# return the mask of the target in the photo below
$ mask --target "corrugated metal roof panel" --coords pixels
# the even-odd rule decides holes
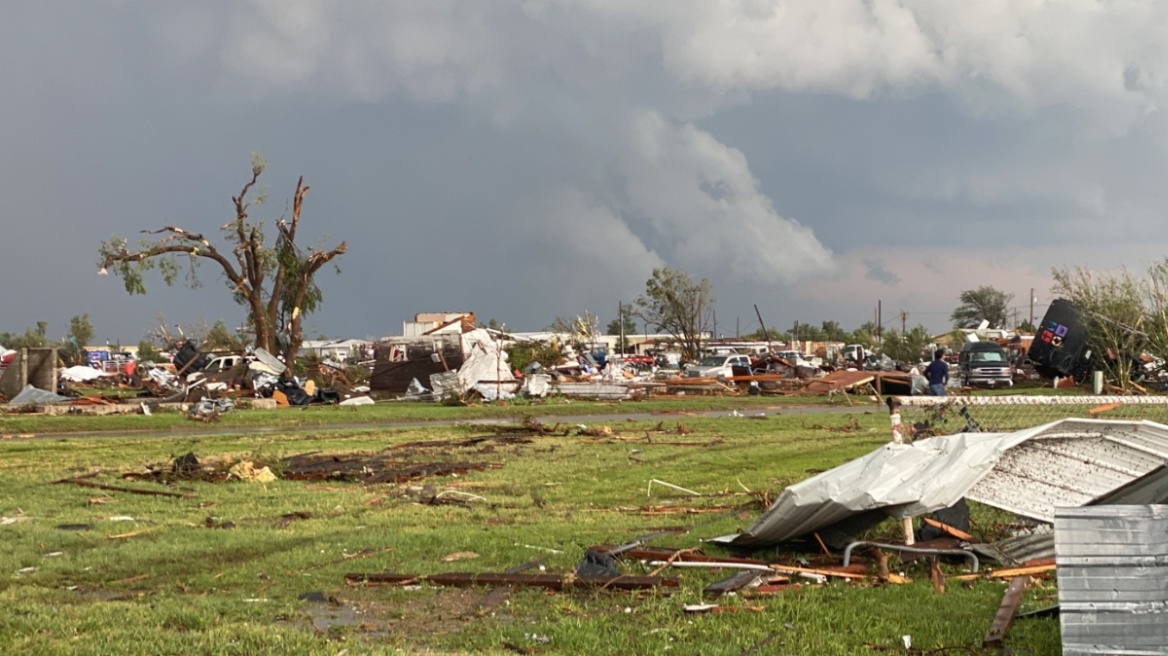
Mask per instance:
[[[1051,426],[1043,432],[1008,449],[990,472],[969,490],[968,498],[1031,518],[1049,522],[1054,520],[1054,506],[1081,506],[1158,469],[1168,462],[1168,427],[1150,422],[1117,422],[1108,425],[1082,420],[1069,420]]]
[[[1168,506],[1130,506],[1108,505],[1077,508],[1058,508],[1055,520],[1056,555],[1063,647],[1063,653],[1069,655],[1122,654],[1168,654]]]
[[[1009,565],[1021,565],[1024,561],[1051,558],[1055,556],[1053,531],[1049,525],[1041,525],[1049,529],[1004,539],[992,544],[975,544],[971,547],[976,553]]]
[[[786,488],[772,506],[743,534],[718,539],[741,545],[767,545],[806,535],[863,513],[878,511],[897,517],[913,517],[948,506],[963,496],[1043,522],[1053,522],[1055,506],[1084,505],[1168,464],[1168,426],[1148,421],[1120,421],[1067,419],[1012,433],[970,433],[924,439],[909,445],[886,444],[866,456]]]

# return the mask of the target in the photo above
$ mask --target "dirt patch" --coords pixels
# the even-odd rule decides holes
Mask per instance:
[[[337,638],[356,632],[362,640],[417,641],[420,636],[450,635],[460,632],[467,618],[473,618],[486,594],[486,589],[443,589],[422,588],[408,592],[410,598],[393,603],[329,596],[324,601],[304,600],[300,617],[283,618],[276,624],[294,627]]]

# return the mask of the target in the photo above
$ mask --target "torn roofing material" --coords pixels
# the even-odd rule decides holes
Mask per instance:
[[[907,446],[889,443],[860,458],[786,488],[767,511],[744,533],[717,540],[743,546],[763,546],[796,538],[874,514],[902,518],[922,515],[950,506],[963,496],[1043,522],[1053,522],[1055,506],[1085,505],[1168,464],[1168,426],[1152,422],[1067,419],[1011,433],[967,433],[924,439]]]

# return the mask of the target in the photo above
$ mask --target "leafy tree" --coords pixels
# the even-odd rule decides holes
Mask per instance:
[[[924,349],[933,341],[928,329],[922,325],[917,325],[903,334],[898,331],[889,331],[885,335],[882,347],[883,353],[895,360],[912,364],[922,361]]]
[[[636,318],[626,311],[621,317],[615,318],[606,325],[606,335],[622,335],[620,334],[631,335],[639,333]]]
[[[637,334],[637,323],[635,318],[622,304],[620,316],[609,322],[606,328],[606,335],[612,335],[623,336],[623,340],[618,349],[622,353],[628,350],[629,346],[629,336]]]
[[[162,359],[162,354],[151,339],[147,338],[142,338],[138,344],[138,357],[139,361],[145,361],[160,362]]]
[[[682,271],[665,267],[653,269],[652,277],[647,280],[645,293],[635,300],[633,314],[645,321],[656,330],[668,333],[681,345],[684,357],[688,360],[696,360],[700,352],[704,334],[712,323],[714,300],[708,278],[695,283],[688,274]]]
[[[821,328],[825,336],[825,341],[847,341],[850,337],[846,331],[844,331],[838,322],[825,320],[821,323]]]
[[[525,372],[531,363],[537,362],[544,368],[553,367],[561,363],[564,357],[563,352],[557,346],[541,342],[525,341],[518,341],[504,348],[508,355],[508,360],[515,369]]]
[[[43,321],[37,321],[37,329],[27,328],[23,334],[7,332],[0,333],[0,346],[10,349],[18,350],[22,348],[40,348],[48,345],[48,341],[46,337],[47,329],[47,323]]]
[[[72,364],[80,364],[85,362],[85,347],[89,345],[92,339],[94,331],[87,313],[71,317],[69,333],[66,339],[62,340],[60,347],[60,354],[68,362]],[[38,334],[42,326],[38,325]]]
[[[804,324],[800,323],[798,327],[798,339],[805,342],[821,342],[827,340],[827,334],[821,327],[810,324]]]
[[[870,321],[863,324],[847,336],[844,341],[850,344],[861,344],[866,348],[870,348],[875,344],[876,328],[875,322]]]
[[[320,269],[348,250],[345,241],[327,251],[317,245],[302,251],[296,242],[304,199],[309,189],[301,176],[293,196],[291,220],[280,219],[275,222],[277,234],[273,245],[266,242],[262,223],[250,220],[249,212],[253,205],[263,202],[263,195],[252,196],[255,186],[266,165],[262,157],[253,153],[251,175],[238,196],[233,196],[234,218],[220,228],[228,251],[223,253],[206,236],[171,225],[143,233],[161,236],[144,240],[133,250],[125,238],[114,236],[100,246],[101,272],[111,271],[122,278],[127,293],[145,294],[143,275],[157,266],[168,286],[174,284],[180,272],[179,260],[184,256],[189,267],[186,280],[190,287],[199,287],[196,271],[200,262],[212,261],[224,274],[228,290],[236,302],[247,308],[249,325],[254,332],[256,346],[284,356],[286,362],[293,362],[303,339],[302,318],[319,308],[323,295],[314,280]]]
[[[1007,323],[1007,319],[1009,302],[1013,299],[1013,294],[1008,294],[991,286],[982,286],[973,290],[966,290],[961,292],[959,298],[961,304],[952,312],[951,319],[956,327],[963,328],[975,328],[984,320],[989,322],[990,327],[1004,327]]]
[[[89,345],[92,339],[94,331],[87,313],[80,315],[76,315],[71,318],[69,334],[70,342],[79,350]]]
[[[219,319],[207,329],[202,340],[205,349],[209,351],[227,351],[236,352],[244,350],[246,345],[240,337],[227,327],[223,320]]]

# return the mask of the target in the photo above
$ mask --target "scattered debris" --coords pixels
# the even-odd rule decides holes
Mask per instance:
[[[682,492],[695,496],[702,496],[701,493],[666,482],[656,479],[650,479],[647,488],[647,496],[651,496],[652,487],[654,483],[666,487]]]
[[[268,466],[258,468],[250,461],[241,461],[233,465],[229,470],[229,475],[238,479],[251,482],[264,483],[269,483],[278,479]]]
[[[594,589],[640,590],[661,587],[678,587],[679,581],[675,579],[647,576],[593,576],[585,577],[558,574],[452,573],[427,575],[390,573],[348,573],[343,576],[347,584],[368,585],[411,585],[423,582],[446,586],[484,586],[511,585],[525,587],[536,587],[553,590]]]
[[[190,496],[182,493],[163,490],[157,490],[126,487],[99,483],[89,480],[77,478],[67,478],[52,482],[58,484],[71,484],[110,491],[116,491],[143,495],[160,496],[180,498],[185,498]]]

